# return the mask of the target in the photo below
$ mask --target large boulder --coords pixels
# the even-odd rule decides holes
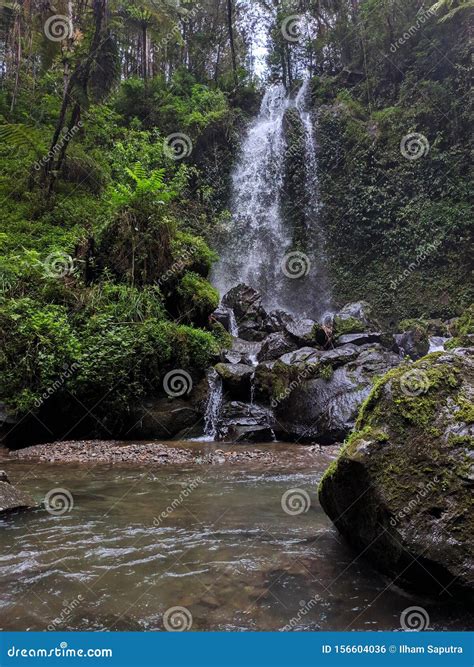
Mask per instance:
[[[426,328],[418,325],[414,323],[405,331],[401,334],[397,334],[394,336],[395,346],[395,350],[402,355],[410,358],[414,361],[420,359],[428,354],[430,347],[429,335]]]
[[[7,475],[4,471],[0,471],[0,515],[21,510],[32,509],[38,506],[38,505],[30,495],[21,491],[11,484]]]
[[[331,443],[342,440],[354,426],[360,407],[371,391],[372,383],[374,379],[400,363],[400,358],[393,353],[378,346],[367,346],[365,349],[351,345],[332,351],[309,356],[306,363],[291,366],[285,390],[281,390],[282,369],[278,366],[273,368],[273,373],[279,371],[279,394],[272,399],[279,429],[276,434],[282,437],[286,434],[294,438],[309,440],[316,439],[324,443]]]
[[[339,530],[354,547],[380,569],[398,580],[425,589],[432,595],[453,594],[458,587],[474,591],[474,513],[472,508],[474,479],[474,362],[468,349],[450,353],[435,353],[411,365],[404,365],[391,371],[376,384],[358,419],[356,430],[349,438],[338,459],[326,473],[320,485],[319,494],[322,506]]]
[[[286,354],[297,350],[298,348],[297,344],[286,334],[282,332],[275,332],[277,333],[270,334],[264,341],[257,357],[258,361],[264,361],[275,360]]]
[[[335,314],[333,322],[334,334],[336,336],[348,334],[362,333],[370,330],[375,331],[379,328],[373,320],[372,307],[366,301],[361,301],[348,304]]]

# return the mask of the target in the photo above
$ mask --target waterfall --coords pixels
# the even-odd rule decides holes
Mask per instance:
[[[324,268],[322,236],[318,227],[319,200],[317,178],[317,147],[309,105],[309,80],[305,80],[293,101],[281,85],[271,85],[265,93],[259,114],[251,125],[243,142],[240,157],[232,173],[231,209],[232,215],[232,227],[220,252],[220,261],[214,269],[212,280],[222,296],[238,283],[246,283],[261,292],[265,306],[268,310],[282,308],[296,315],[304,315],[316,318],[328,310],[329,300]],[[306,189],[309,195],[305,212],[309,240],[301,262],[301,252],[293,247],[293,231],[283,220],[281,202],[283,191],[287,145],[285,137],[285,113],[290,108],[297,108],[304,129],[305,141]]]
[[[243,282],[255,287],[261,291],[268,306],[278,308],[278,286],[281,281],[280,262],[291,243],[291,234],[284,228],[280,208],[280,193],[283,182],[285,143],[283,127],[284,112],[290,104],[283,85],[272,85],[268,89],[263,99],[258,117],[250,127],[242,147],[241,156],[232,175],[232,187],[231,204],[233,227],[221,253],[221,259],[214,272],[213,281],[222,295],[236,285]]]
[[[312,282],[317,289],[317,304],[315,304],[315,313],[323,321],[326,315],[331,312],[331,298],[326,265],[327,265],[324,234],[320,224],[321,201],[319,189],[317,150],[317,145],[311,109],[310,88],[310,79],[306,77],[296,97],[295,105],[299,113],[304,128],[305,138],[305,147],[306,169],[305,182],[306,190],[309,195],[305,212],[307,228],[310,232],[307,251],[311,259],[313,274]]]
[[[218,439],[218,432],[219,420],[223,399],[223,387],[222,380],[213,367],[208,372],[207,376],[209,391],[205,412],[204,428],[205,438],[206,440],[215,441]]]

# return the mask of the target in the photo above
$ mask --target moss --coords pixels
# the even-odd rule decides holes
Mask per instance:
[[[453,338],[446,342],[444,346],[446,350],[452,350],[460,348],[468,348],[473,346],[474,342],[473,338],[468,335],[464,335]]]
[[[459,407],[459,411],[456,412],[456,418],[461,421],[467,424],[474,424],[474,404],[467,399],[466,397],[461,395],[457,400],[457,404]]]
[[[213,336],[216,340],[222,349],[231,349],[233,340],[231,335],[227,331],[223,325],[219,322],[214,322],[211,328],[211,332]]]
[[[332,366],[329,364],[323,364],[320,368],[319,373],[319,377],[327,381],[331,380],[334,374],[334,370]]]
[[[429,324],[426,320],[420,319],[405,319],[400,322],[398,328],[400,332],[419,331],[426,335],[428,334],[429,328]]]
[[[365,332],[366,328],[363,322],[355,318],[350,317],[344,318],[336,317],[334,321],[334,332],[336,336],[351,334],[361,333]]]
[[[206,323],[208,316],[217,308],[220,299],[218,291],[207,281],[200,276],[194,273],[187,273],[180,282],[177,293],[180,298],[180,307],[182,316],[191,321],[197,321],[202,323]]]

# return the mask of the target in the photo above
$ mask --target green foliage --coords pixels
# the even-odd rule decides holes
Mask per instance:
[[[210,283],[197,274],[188,271],[184,276],[180,282],[176,292],[180,298],[180,305],[181,317],[185,317],[188,320],[205,323],[210,315],[218,306],[220,297],[218,291],[211,286]]]
[[[53,305],[44,305],[30,298],[14,299],[9,300],[2,298],[0,302],[0,337],[2,341],[2,350],[0,356],[0,392],[3,400],[14,410],[25,412],[33,409],[51,392],[61,383],[61,379],[76,364],[79,357],[80,344],[71,328],[65,308]]]

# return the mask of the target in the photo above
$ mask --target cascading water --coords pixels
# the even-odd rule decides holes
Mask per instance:
[[[319,204],[317,174],[317,149],[311,115],[308,109],[309,85],[309,79],[303,83],[295,99],[291,100],[282,85],[269,86],[263,99],[259,115],[251,126],[243,143],[241,156],[232,174],[232,228],[220,252],[221,259],[213,273],[213,282],[222,295],[239,283],[246,283],[261,292],[264,305],[269,309],[280,308],[299,316],[321,317],[329,308],[329,291],[325,277],[323,244],[318,222]],[[293,231],[282,217],[282,202],[287,150],[285,135],[285,114],[289,108],[297,108],[304,129],[305,145],[306,190],[309,196],[304,211],[307,229],[308,243],[303,252],[293,247]]]
[[[295,105],[299,113],[304,128],[305,138],[305,162],[306,168],[305,185],[308,196],[305,213],[307,230],[309,230],[307,251],[310,257],[313,273],[312,281],[317,291],[317,301],[314,315],[324,320],[324,315],[331,311],[331,299],[326,266],[326,259],[324,235],[320,225],[321,202],[319,188],[317,154],[317,145],[312,115],[310,109],[310,78],[304,80],[295,100]]]
[[[278,286],[281,281],[280,262],[291,243],[291,235],[283,225],[280,208],[280,194],[283,181],[285,142],[283,127],[284,114],[289,104],[284,87],[280,84],[269,87],[263,99],[259,116],[250,128],[242,147],[241,157],[232,175],[232,198],[233,228],[221,253],[221,260],[214,272],[213,281],[222,295],[239,283],[245,283],[255,287],[261,291],[268,307],[280,307]]]

